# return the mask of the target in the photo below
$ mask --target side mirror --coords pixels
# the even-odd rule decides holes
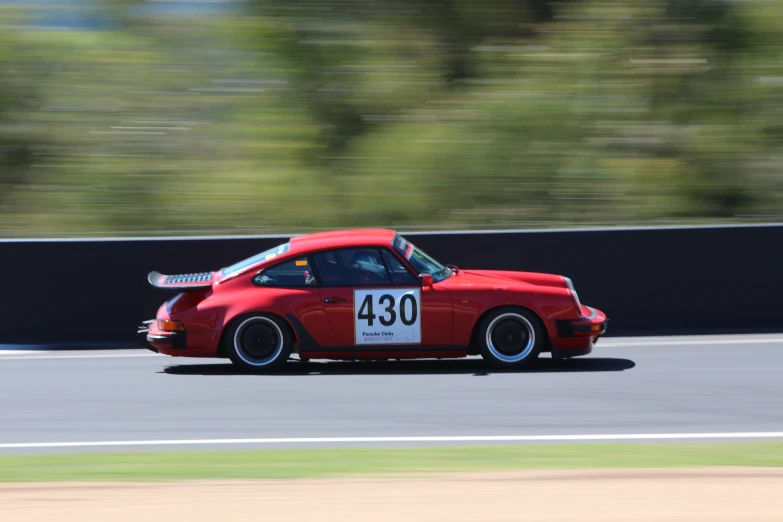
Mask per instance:
[[[432,274],[424,273],[426,274],[421,274],[419,277],[421,287],[426,290],[427,289],[431,288],[433,285],[433,278]]]

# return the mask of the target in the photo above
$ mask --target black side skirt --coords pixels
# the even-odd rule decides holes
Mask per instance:
[[[316,352],[326,353],[331,352],[346,352],[361,353],[385,351],[414,352],[420,351],[425,352],[452,351],[455,352],[462,351],[466,351],[468,347],[451,345],[445,346],[403,345],[396,344],[365,346],[325,347],[318,344],[295,315],[286,313],[286,317],[293,326],[297,337],[299,341],[299,353]]]

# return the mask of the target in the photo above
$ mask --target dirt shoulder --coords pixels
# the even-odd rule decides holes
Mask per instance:
[[[559,521],[646,522],[670,521],[707,522],[742,521],[780,521],[783,511],[783,468],[704,468],[706,469],[537,471],[435,475],[399,475],[394,477],[342,479],[140,483],[32,483],[0,484],[0,521],[107,521],[118,522],[164,520],[210,521],[305,520],[356,522],[411,520],[441,522]]]

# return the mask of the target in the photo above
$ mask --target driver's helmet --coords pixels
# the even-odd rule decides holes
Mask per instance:
[[[383,266],[372,252],[364,250],[359,250],[352,255],[351,262],[351,267],[354,269],[370,271],[381,274],[383,273]]]

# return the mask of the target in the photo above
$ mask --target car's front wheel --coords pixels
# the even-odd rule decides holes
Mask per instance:
[[[511,368],[515,369],[527,367],[537,359],[546,341],[546,332],[538,317],[531,311],[523,308],[509,307],[504,307],[492,311],[484,317],[479,326],[477,339],[482,357],[493,366],[500,368]]]
[[[241,369],[252,372],[264,372],[274,370],[285,364],[291,353],[293,341],[293,337],[287,324],[282,320],[272,315],[262,314],[256,314],[243,317],[233,322],[224,336],[225,350],[232,362]]]

